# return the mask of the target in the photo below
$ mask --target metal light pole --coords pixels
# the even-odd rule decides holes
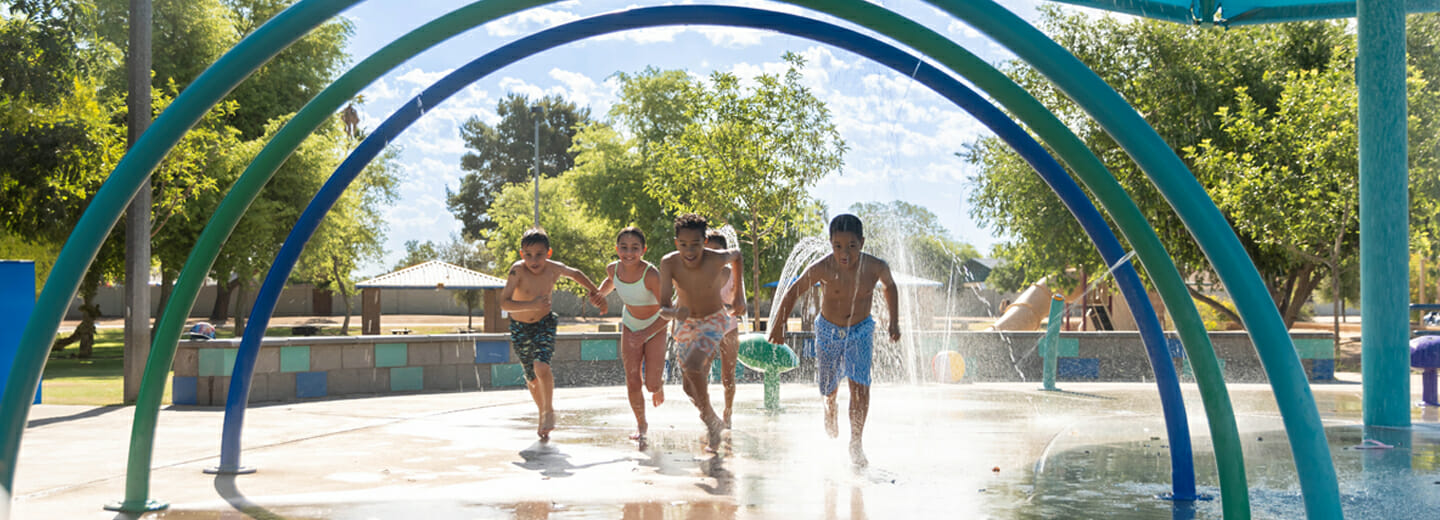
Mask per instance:
[[[542,114],[541,106],[537,105],[531,107],[530,111],[534,122],[534,148],[535,150],[533,172],[534,178],[534,227],[539,228],[540,211],[539,206],[540,189],[539,134],[540,118]]]

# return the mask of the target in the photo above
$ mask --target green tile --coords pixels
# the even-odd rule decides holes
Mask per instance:
[[[236,357],[238,353],[238,349],[200,349],[199,356],[199,376],[230,376],[234,368]]]
[[[405,366],[407,363],[408,349],[406,344],[375,344],[375,367],[380,368]]]
[[[281,372],[310,372],[310,346],[287,346],[281,348],[280,357],[280,368]]]
[[[390,373],[390,379],[391,391],[408,391],[421,390],[423,387],[423,367],[418,366],[414,367],[401,367],[391,368]]]
[[[1293,341],[1295,348],[1301,359],[1334,359],[1335,355],[1334,350],[1334,342],[1330,339],[1297,339]]]
[[[1058,357],[1079,357],[1079,342],[1078,338],[1072,338],[1060,337],[1058,343]]]
[[[523,365],[517,364],[494,364],[490,366],[492,371],[491,378],[491,385],[496,387],[509,386],[525,386]]]
[[[618,344],[617,340],[611,339],[590,339],[581,341],[581,360],[586,361],[605,361],[618,360]]]

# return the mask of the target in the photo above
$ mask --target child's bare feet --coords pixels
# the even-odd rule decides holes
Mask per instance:
[[[852,463],[855,467],[862,468],[868,466],[868,461],[864,454],[862,444],[857,440],[852,440],[850,444],[850,454]]]
[[[838,433],[837,404],[836,400],[832,399],[827,399],[825,406],[825,429],[828,436],[832,438],[838,437]]]
[[[707,451],[719,454],[721,449],[722,437],[724,426],[720,418],[716,417],[712,420],[706,421],[707,433]]]
[[[664,403],[665,398],[664,395],[663,386],[655,391],[652,395],[652,402],[654,407],[657,407]]]
[[[552,410],[548,412],[541,412],[540,421],[538,432],[539,437],[543,440],[548,440],[550,432],[555,429],[555,414]]]

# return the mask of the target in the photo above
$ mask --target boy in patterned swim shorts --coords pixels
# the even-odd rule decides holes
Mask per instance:
[[[694,214],[684,214],[674,221],[676,251],[666,255],[660,262],[661,316],[679,323],[674,335],[677,346],[677,360],[683,372],[683,388],[696,407],[707,430],[708,450],[718,453],[725,422],[713,411],[708,394],[708,377],[713,360],[734,318],[731,314],[743,314],[745,307],[743,292],[736,291],[727,310],[719,293],[726,280],[722,272],[728,264],[734,273],[743,273],[742,257],[738,249],[713,250],[704,248],[707,224],[704,218]]]
[[[784,343],[786,320],[799,297],[817,283],[822,286],[821,311],[815,322],[815,333],[817,360],[817,381],[821,394],[826,398],[825,427],[829,437],[838,437],[838,381],[842,376],[848,378],[851,398],[849,409],[851,430],[850,453],[853,464],[864,467],[867,463],[862,444],[863,429],[868,412],[870,375],[875,323],[871,316],[873,294],[877,284],[883,284],[889,317],[889,337],[892,342],[899,341],[898,314],[898,292],[889,268],[883,260],[862,252],[864,241],[862,222],[855,215],[843,214],[833,218],[829,228],[832,253],[810,265],[786,291],[770,328],[769,341],[776,344]]]
[[[532,228],[523,235],[521,242],[521,259],[513,263],[499,301],[501,309],[509,313],[512,348],[523,366],[527,386],[538,409],[538,434],[541,440],[548,440],[550,432],[555,428],[555,414],[552,406],[554,381],[550,365],[555,343],[555,335],[558,318],[551,310],[551,294],[558,278],[564,276],[577,282],[589,291],[590,301],[605,312],[605,300],[597,297],[597,288],[584,273],[549,259],[551,252],[548,236],[542,228]]]

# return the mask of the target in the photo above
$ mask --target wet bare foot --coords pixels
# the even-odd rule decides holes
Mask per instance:
[[[629,440],[634,441],[638,441],[643,442],[646,437],[645,433],[641,432],[633,432],[628,436]]]
[[[717,416],[714,420],[708,421],[706,425],[707,429],[707,451],[719,454],[721,449],[722,439],[722,434],[724,430],[724,425]]]
[[[850,454],[853,465],[858,468],[863,468],[868,465],[868,461],[863,451],[861,443],[852,441],[850,444]]]
[[[548,440],[551,432],[555,429],[556,420],[554,411],[541,413],[538,436],[543,440]]]
[[[726,429],[732,429],[732,409],[728,408],[724,410],[723,419],[724,425]]]
[[[832,438],[837,438],[838,434],[837,403],[833,400],[828,400],[825,406],[825,429],[828,436]]]
[[[664,395],[663,386],[655,391],[652,395],[652,402],[654,407],[657,407],[664,403],[665,398]]]

